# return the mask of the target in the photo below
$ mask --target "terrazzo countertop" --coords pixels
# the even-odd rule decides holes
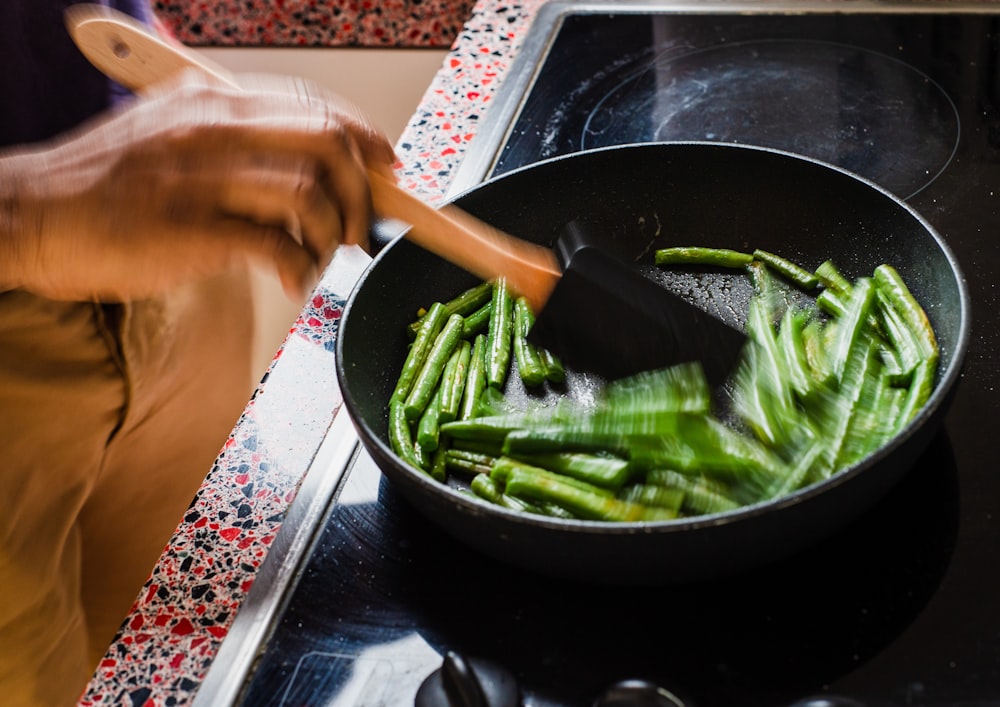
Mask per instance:
[[[192,46],[294,46],[450,47],[473,7],[474,0],[218,0],[211,2],[200,0],[159,0],[152,4],[160,20],[175,37]]]
[[[280,529],[284,518],[342,400],[336,379],[333,354],[341,310],[355,278],[335,257],[260,383],[81,698],[81,705],[167,706],[191,703]],[[509,4],[496,0],[481,0],[475,6],[397,145],[399,183],[430,203],[440,203],[489,103],[543,0]],[[271,4],[278,8],[294,5],[280,0]],[[316,1],[293,4],[315,6]]]

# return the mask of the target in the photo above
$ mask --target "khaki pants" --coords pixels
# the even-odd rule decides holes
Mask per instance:
[[[161,299],[121,305],[53,302],[15,291],[0,295],[0,702],[13,706],[74,704],[97,665],[243,409],[251,393],[250,350],[253,322],[248,278],[234,274],[189,286]]]

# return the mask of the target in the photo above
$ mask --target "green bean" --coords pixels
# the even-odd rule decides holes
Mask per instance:
[[[773,498],[788,495],[804,485],[814,467],[824,451],[823,444],[813,443],[806,452],[801,454],[785,477],[779,481],[768,496]]]
[[[470,480],[470,489],[479,497],[496,505],[526,512],[533,512],[532,505],[522,500],[514,498],[503,493],[502,485],[490,478],[488,474],[477,474]]]
[[[827,289],[832,290],[841,295],[849,295],[853,287],[851,283],[844,277],[836,266],[830,259],[822,263],[815,269],[815,274],[820,281]]]
[[[489,386],[496,389],[502,389],[506,380],[510,361],[513,327],[513,298],[505,277],[500,277],[493,285],[492,308],[487,340],[486,367],[486,381]]]
[[[453,421],[458,417],[461,401],[466,384],[471,356],[471,344],[467,341],[461,340],[446,365],[441,381],[440,418],[442,423]]]
[[[835,327],[827,324],[817,318],[809,321],[802,329],[802,340],[810,373],[817,385],[824,386],[833,381],[834,376],[829,356],[829,344],[831,336],[835,331]]]
[[[432,456],[433,452],[430,453],[418,444],[414,443],[412,448],[413,454],[419,468],[424,471],[429,473],[431,468]]]
[[[625,504],[611,496],[591,492],[564,482],[555,475],[530,467],[518,467],[511,470],[502,481],[504,492],[508,495],[530,501],[541,501],[555,504],[564,508],[574,515],[591,520],[625,519],[621,510],[625,509]],[[628,520],[639,520],[638,515]]]
[[[938,358],[939,352],[936,337],[925,312],[916,300],[895,268],[886,263],[875,268],[873,277],[875,285],[885,296],[898,313],[907,327],[913,334],[917,342],[923,359]]]
[[[564,476],[548,470],[522,462],[510,457],[501,456],[493,461],[490,474],[491,478],[506,484],[511,474],[518,470],[527,471],[534,475],[556,479],[568,486],[587,493],[609,498],[613,498],[615,494],[612,490],[600,487],[568,476]]]
[[[421,462],[416,455],[415,447],[408,422],[405,416],[404,403],[395,399],[390,401],[389,414],[389,435],[390,445],[396,455],[409,465],[422,470]]]
[[[486,350],[487,340],[485,335],[480,334],[475,337],[471,353],[466,382],[463,392],[457,419],[462,420],[467,420],[474,416],[480,395],[486,386]]]
[[[899,318],[894,309],[884,301],[884,295],[876,289],[876,308],[869,313],[866,325],[871,328],[872,332],[895,347],[895,351],[886,351],[883,355],[886,361],[896,369],[896,378],[901,381],[906,381],[920,357],[910,358],[906,350],[914,347],[913,338],[900,323]],[[839,290],[826,289],[817,296],[816,301],[818,308],[835,319],[844,317],[847,312],[847,302],[854,288],[852,284],[846,288]]]
[[[785,446],[795,433],[800,424],[800,415],[783,369],[784,359],[776,332],[761,299],[752,299],[749,306],[747,329],[755,345],[748,347],[734,374],[734,391],[732,396],[734,407],[760,440],[772,448]]]
[[[666,509],[652,508],[622,500],[569,483],[569,479],[530,466],[518,466],[511,469],[503,483],[506,494],[531,501],[553,503],[584,519],[624,522],[671,519],[676,516]]]
[[[426,451],[434,451],[439,447],[442,387],[438,386],[433,396],[421,415],[418,422],[416,440],[417,445]]]
[[[467,315],[474,312],[490,300],[492,288],[490,283],[483,282],[472,287],[446,302],[441,303],[447,315],[456,314]],[[422,325],[424,317],[420,317],[408,326],[408,333],[414,338]]]
[[[497,482],[491,479],[488,474],[478,474],[471,479],[470,488],[475,494],[481,498],[497,505],[503,505],[501,500],[503,495],[502,486]]]
[[[454,438],[448,437],[452,450],[477,453],[492,457],[500,457],[503,453],[503,440],[486,440]]]
[[[574,428],[557,425],[544,426],[537,425],[529,427],[513,426],[507,429],[502,437],[504,454],[515,456],[529,454],[562,452],[607,452],[626,455],[629,447],[629,439],[625,434],[607,433],[598,433],[588,429]]]
[[[896,428],[900,430],[913,419],[929,398],[932,391],[936,372],[937,358],[929,358],[920,363],[915,370],[909,390],[899,413]]]
[[[738,508],[740,504],[730,496],[724,485],[695,476],[690,476],[670,470],[651,470],[647,476],[647,483],[681,490],[684,494],[681,507],[685,511],[693,515],[709,514],[728,511]]]
[[[877,366],[870,366],[869,374],[859,394],[855,410],[850,419],[838,461],[838,465],[847,465],[856,463],[895,434],[897,430],[897,422],[907,390],[895,386],[891,376],[884,370],[880,371]]]
[[[734,250],[721,248],[714,248],[691,246],[682,246],[659,249],[654,252],[654,260],[657,265],[696,265],[717,267],[738,268],[748,265],[753,259],[752,255]]]
[[[830,289],[825,289],[816,297],[816,304],[820,310],[833,317],[842,317],[846,309],[846,304],[844,300],[844,295],[838,291]]]
[[[526,386],[534,387],[542,384],[546,379],[546,371],[539,353],[535,347],[527,341],[527,335],[534,321],[534,315],[526,299],[522,297],[517,297],[514,302],[513,317],[514,324],[513,339],[513,348],[520,378]]]
[[[628,438],[626,453],[636,471],[660,468],[670,468],[690,474],[703,473],[727,482],[744,486],[748,495],[759,495],[772,487],[776,479],[787,473],[787,466],[775,451],[753,436],[737,431],[711,415],[679,415],[677,432],[672,436],[645,435]]]
[[[478,417],[449,422],[442,425],[442,432],[455,439],[470,440],[502,441],[512,430],[518,429],[525,424],[525,418],[516,416],[504,415]]]
[[[762,261],[755,260],[747,266],[746,270],[750,278],[754,293],[749,304],[758,309],[763,316],[763,320],[772,325],[778,320],[787,304],[786,293],[777,279],[778,275]],[[747,327],[749,333],[750,326],[748,322]]]
[[[703,413],[709,411],[711,403],[711,391],[701,364],[696,362],[686,362],[666,368],[641,372],[630,377],[614,381],[607,385],[604,396],[607,408],[614,412],[613,417],[620,426],[622,419],[629,419],[656,412],[672,412]],[[629,432],[648,431],[648,424],[630,425]]]
[[[488,301],[479,309],[465,317],[462,336],[467,339],[472,339],[474,336],[487,330],[489,325],[492,309],[492,304]]]
[[[557,356],[547,349],[540,348],[539,352],[545,371],[545,376],[548,381],[555,384],[562,384],[566,378],[566,374],[564,366],[562,362]]]
[[[895,307],[889,300],[886,292],[876,286],[876,302],[882,330],[886,331],[886,338],[891,345],[898,359],[901,372],[910,375],[924,358],[924,352],[915,332],[909,327]]]
[[[475,410],[474,417],[488,417],[508,414],[510,411],[510,406],[506,396],[502,391],[487,385],[481,392],[477,401]]]
[[[857,410],[865,382],[870,378],[871,365],[878,359],[873,355],[874,347],[874,339],[868,331],[863,331],[854,341],[847,358],[836,398],[824,402],[825,411],[824,415],[829,421],[822,425],[820,437],[825,443],[827,452],[822,459],[819,474],[820,478],[827,478],[840,467],[845,448],[845,443],[852,418]],[[861,287],[856,284],[852,299],[856,296]]]
[[[448,450],[446,445],[440,443],[433,452],[429,473],[432,478],[441,483],[445,483],[447,480],[446,455]]]
[[[908,387],[912,379],[913,367],[909,368],[905,367],[900,353],[894,348],[890,346],[879,346],[877,353],[884,369],[884,374],[893,386],[904,387]]]
[[[874,287],[870,278],[859,278],[846,304],[845,313],[838,319],[837,335],[833,343],[831,358],[834,373],[837,379],[842,379],[849,354],[859,337],[864,326],[868,320],[871,313],[874,299]]]
[[[789,308],[783,317],[778,332],[778,341],[788,381],[795,393],[801,398],[806,398],[812,391],[814,382],[810,374],[802,336],[802,331],[805,325],[806,317],[804,313]]]
[[[566,518],[574,518],[572,514],[557,506],[545,503],[532,503],[503,493],[501,485],[484,474],[478,474],[471,479],[470,488],[477,496],[497,505],[513,510],[535,514]]]
[[[810,291],[816,288],[819,283],[819,278],[813,273],[785,258],[764,250],[756,249],[753,253],[753,258],[764,263],[776,272],[782,275],[802,289]]]
[[[432,397],[444,370],[446,364],[460,340],[463,319],[461,315],[453,314],[448,319],[444,327],[435,340],[420,370],[406,399],[404,410],[408,420],[417,420]]]
[[[484,474],[489,475],[495,458],[487,455],[459,450],[453,448],[448,450],[445,456],[445,464],[448,469],[461,472],[467,474]]]
[[[490,469],[498,457],[495,455],[483,452],[452,447],[447,454],[452,458],[474,463]]]
[[[434,303],[421,321],[422,324],[409,350],[393,393],[392,399],[405,400],[412,388],[414,382],[426,361],[427,355],[448,318],[443,303]]]
[[[654,468],[648,470],[642,478],[642,483],[653,485],[679,488],[683,490],[697,485],[715,494],[728,498],[731,492],[728,485],[716,479],[710,478],[702,474],[685,474],[669,468]]]
[[[517,460],[592,484],[599,487],[616,490],[621,488],[630,477],[630,466],[627,460],[609,455],[605,455],[565,452],[519,455],[515,457]]]
[[[850,296],[850,293],[843,295],[837,293],[832,290],[825,290],[816,297],[816,303],[819,309],[835,319],[843,317],[847,312],[847,300]],[[885,338],[888,331],[885,321],[885,316],[877,316],[883,313],[878,310],[872,310],[865,325],[870,327],[873,333]],[[876,297],[880,296],[876,289]],[[853,292],[853,286],[849,292]]]
[[[673,518],[678,516],[686,493],[681,489],[662,486],[639,484],[635,484],[628,487],[619,495],[619,499],[650,507],[660,508],[669,512]]]

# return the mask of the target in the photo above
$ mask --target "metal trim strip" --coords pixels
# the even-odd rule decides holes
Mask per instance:
[[[193,707],[224,707],[237,704],[260,654],[285,603],[323,525],[323,521],[335,500],[336,492],[358,453],[359,441],[345,407],[341,406],[334,418],[309,467],[297,493],[245,600],[234,620],[204,681],[195,694]]]

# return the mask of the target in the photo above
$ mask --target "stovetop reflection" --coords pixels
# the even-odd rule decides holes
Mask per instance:
[[[917,468],[882,502],[839,535],[790,560],[751,572],[690,586],[640,588],[575,584],[514,569],[476,553],[430,525],[397,496],[364,454],[358,459],[296,589],[296,599],[287,608],[243,697],[244,705],[411,705],[420,682],[440,665],[442,655],[448,650],[499,662],[515,673],[527,705],[587,705],[610,684],[629,677],[650,680],[686,698],[692,707],[787,704],[825,689],[837,690],[838,681],[874,662],[889,645],[906,652],[904,635],[935,592],[948,565],[956,533],[958,503],[955,464],[945,435],[939,435]],[[900,697],[898,682],[880,686],[876,680],[862,688],[868,705],[889,704]],[[934,676],[914,673],[914,691]]]
[[[959,120],[954,106],[939,85],[914,67],[895,58],[855,46],[831,42],[773,39],[748,41],[679,53],[675,51],[641,63],[597,100],[586,117],[579,136],[581,150],[631,142],[702,140],[767,146],[810,156],[865,176],[907,199],[929,184],[951,160],[959,137]]]
[[[981,35],[966,32],[973,19],[909,16],[904,23],[892,15],[852,15],[754,16],[753,22],[693,15],[619,15],[599,24],[586,14],[566,16],[541,70],[548,85],[560,90],[537,90],[518,115],[491,173],[501,174],[529,162],[581,150],[640,142],[697,140],[764,146],[810,156],[871,179],[902,198],[909,198],[930,184],[954,157],[961,127],[957,108],[935,76],[950,83],[964,58],[950,53],[952,43],[971,42],[963,51],[971,54]]]

